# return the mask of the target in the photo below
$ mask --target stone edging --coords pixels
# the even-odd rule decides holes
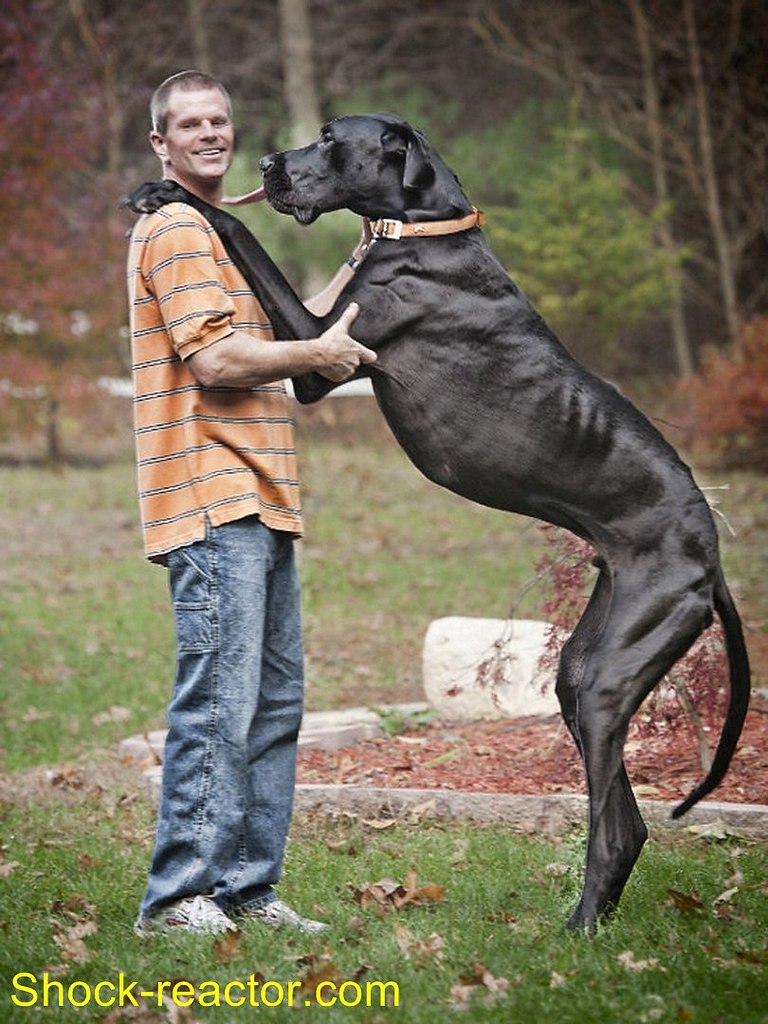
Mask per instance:
[[[586,822],[587,797],[575,794],[556,794],[529,796],[438,790],[373,788],[334,784],[299,784],[296,788],[294,809],[296,813],[349,813],[368,817],[418,821],[431,819],[480,823],[506,823],[528,831],[555,834]],[[695,806],[680,821],[672,821],[670,814],[675,804],[649,800],[638,800],[640,810],[646,821],[675,828],[713,825],[757,837],[768,837],[768,806],[707,801]]]

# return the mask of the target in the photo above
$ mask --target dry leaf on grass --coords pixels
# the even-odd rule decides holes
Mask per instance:
[[[473,974],[460,977],[458,984],[452,986],[450,990],[451,1005],[455,1009],[465,1010],[470,1008],[472,1001],[476,998],[480,998],[485,1005],[492,1006],[498,1001],[506,998],[509,987],[509,982],[506,978],[493,976],[483,965],[478,963],[475,967]]]
[[[446,889],[433,883],[417,886],[417,874],[412,868],[406,875],[405,882],[401,884],[391,879],[386,878],[373,883],[366,883],[352,892],[362,909],[374,904],[379,913],[383,914],[398,910],[409,904],[420,905],[442,901]]]
[[[672,907],[677,910],[685,913],[698,914],[703,912],[704,906],[703,902],[697,894],[690,894],[682,892],[671,887],[668,891],[669,899],[662,905]]]
[[[657,969],[662,971],[666,971],[666,967],[660,966],[657,958],[652,958],[636,960],[634,954],[631,950],[626,950],[617,956],[618,962],[626,969],[631,971],[640,972],[651,969]]]
[[[392,827],[397,824],[397,820],[393,818],[387,818],[385,819],[361,819],[363,824],[370,828],[381,831]]]
[[[216,962],[220,964],[229,963],[239,958],[241,945],[243,940],[243,932],[239,930],[229,932],[214,941],[214,954]]]
[[[739,886],[734,886],[721,893],[712,901],[714,906],[725,903],[731,902],[733,898],[739,891]]]
[[[308,970],[301,977],[296,1001],[298,1005],[315,1000],[318,987],[323,983],[328,982],[337,987],[345,980],[328,953],[317,956],[309,956],[305,962],[309,964]]]
[[[97,713],[91,717],[92,724],[97,727],[106,724],[115,723],[120,723],[128,721],[132,715],[132,711],[129,708],[117,705],[112,705],[108,710]]]
[[[90,953],[83,940],[90,935],[94,934],[99,928],[94,920],[85,920],[77,923],[63,932],[58,933],[53,936],[54,941],[58,947],[64,960],[73,963],[86,963],[90,957]]]
[[[434,932],[424,940],[419,938],[397,920],[392,920],[398,947],[403,955],[408,959],[413,961],[417,967],[423,967],[435,960],[442,960],[445,946],[445,938]]]

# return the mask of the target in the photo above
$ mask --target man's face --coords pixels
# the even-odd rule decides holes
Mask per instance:
[[[154,150],[163,163],[164,173],[209,202],[220,197],[222,179],[233,158],[234,132],[226,98],[217,88],[188,91],[175,88],[171,94],[165,133],[152,132],[150,138]]]

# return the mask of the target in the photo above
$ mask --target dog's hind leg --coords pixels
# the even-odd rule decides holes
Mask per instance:
[[[556,691],[564,719],[584,761],[584,753],[580,732],[578,695],[585,682],[585,674],[593,652],[599,644],[611,606],[612,584],[608,573],[602,568],[585,612],[562,650],[558,672]],[[613,875],[627,879],[647,837],[647,830],[641,817],[622,762],[609,787],[603,829],[608,846],[614,851],[614,857],[624,863],[622,869],[616,864]],[[586,927],[593,922],[585,920],[583,898],[567,923],[569,928],[577,929]],[[624,882],[607,893],[606,909],[618,902]]]
[[[658,572],[643,580],[633,579],[631,591],[616,581],[598,583],[599,591],[584,627],[580,623],[574,635],[574,651],[565,651],[564,675],[558,684],[558,695],[568,708],[566,719],[579,747],[585,767],[590,803],[589,831],[584,882],[581,897],[567,924],[571,929],[588,929],[616,906],[648,834],[641,817],[623,765],[623,749],[631,717],[654,686],[711,621],[711,596],[705,587],[667,593],[660,590]]]

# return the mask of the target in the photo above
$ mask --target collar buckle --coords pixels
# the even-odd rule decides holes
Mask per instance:
[[[402,236],[403,228],[403,222],[395,219],[380,218],[372,227],[373,237],[400,240]]]

